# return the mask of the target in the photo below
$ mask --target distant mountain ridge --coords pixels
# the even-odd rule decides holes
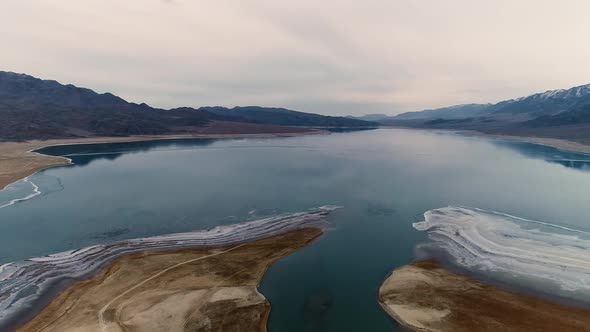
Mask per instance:
[[[590,83],[568,89],[552,90],[523,97],[499,102],[495,104],[477,104],[461,105],[417,112],[410,112],[380,120],[380,124],[389,125],[423,128],[433,128],[467,130],[473,130],[487,133],[547,137],[575,140],[581,142],[590,144]]]
[[[552,90],[541,93],[534,94],[529,96],[505,101],[492,105],[488,112],[497,114],[504,113],[518,114],[527,113],[532,113],[532,116],[543,115],[553,115],[565,111],[567,111],[590,104],[590,84],[566,89]]]
[[[436,117],[443,118],[452,119],[456,119],[474,116],[479,114],[488,108],[491,104],[465,104],[463,105],[458,105],[440,108],[436,109],[432,109],[414,112],[406,112],[391,118],[398,119],[408,120],[417,119],[424,119]]]
[[[347,118],[362,120],[367,121],[372,121],[377,122],[388,118],[391,117],[385,114],[366,114],[368,115],[356,116],[347,116]]]
[[[300,112],[282,108],[274,108],[255,106],[251,106],[228,108],[216,106],[218,107],[202,107],[198,109],[207,112],[219,119],[244,122],[260,123],[287,126],[333,127],[354,127],[375,126],[377,124],[361,120],[344,117],[327,116],[309,113]]]
[[[498,116],[503,114],[524,115],[530,117],[534,117],[544,115],[554,115],[564,111],[569,111],[590,104],[590,84],[589,84],[566,89],[552,90],[523,97],[499,102],[495,104],[473,104],[459,105],[435,109],[403,113],[388,119],[393,120],[403,120],[426,119],[438,118],[449,119],[454,119],[483,116]]]
[[[518,98],[512,100],[517,101],[527,99],[544,100],[553,99],[557,99],[578,98],[590,94],[590,84],[586,84],[568,89],[564,89],[550,90],[542,93],[538,93],[525,97]]]
[[[204,107],[198,108],[184,107],[167,110],[152,107],[144,103],[140,104],[132,103],[110,93],[99,94],[92,90],[71,85],[65,85],[53,80],[43,80],[29,75],[0,71],[0,140],[18,140],[74,137],[182,134],[200,132],[210,123],[216,121],[231,122],[233,130],[239,131],[240,123],[247,124],[250,129],[271,131],[278,126],[343,127],[357,127],[376,126],[376,123],[342,117],[336,117],[300,112],[277,108],[266,108],[257,106],[228,108],[220,107]],[[224,124],[224,128],[231,127]]]

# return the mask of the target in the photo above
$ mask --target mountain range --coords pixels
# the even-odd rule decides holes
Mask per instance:
[[[22,74],[0,71],[0,140],[19,140],[82,137],[205,133],[213,134],[222,133],[251,133],[296,132],[307,130],[301,127],[374,127],[377,123],[343,117],[335,117],[294,111],[281,108],[271,108],[255,106],[227,108],[223,107],[202,107],[198,108],[186,107],[171,109],[154,108],[144,103],[140,104],[132,103],[110,93],[99,94],[92,90],[71,85],[65,85],[53,80],[45,80]]]
[[[384,125],[424,128],[455,129],[460,130],[473,130],[491,134],[497,134],[559,138],[578,141],[584,143],[590,143],[590,84],[567,89],[553,90],[535,94],[525,97],[503,101],[493,104],[470,104],[453,106],[416,112],[410,112],[391,117],[387,116],[372,119]]]
[[[25,74],[0,71],[0,141],[80,137],[181,134],[293,133],[307,131],[312,127],[343,128],[373,128],[379,126],[390,126],[437,129],[471,130],[492,134],[547,137],[566,139],[590,144],[590,84],[567,89],[553,90],[491,104],[466,104],[406,113],[395,116],[371,114],[360,117],[339,117],[300,112],[281,108],[250,106],[229,108],[217,106],[185,107],[170,109],[155,108],[143,103],[132,103],[110,93],[98,93],[90,89],[62,84],[56,81],[39,79]]]

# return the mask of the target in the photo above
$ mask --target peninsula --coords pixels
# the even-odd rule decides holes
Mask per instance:
[[[379,303],[388,314],[402,325],[414,331],[448,331],[457,332],[480,331],[590,331],[590,310],[562,305],[529,295],[503,290],[486,284],[469,277],[450,271],[432,260],[414,262],[396,269],[385,281],[379,289]]]
[[[181,135],[138,135],[118,137],[97,137],[75,138],[40,140],[35,140],[20,142],[0,142],[0,190],[13,183],[37,172],[48,168],[70,164],[70,160],[64,157],[43,155],[33,152],[46,146],[105,143],[128,142],[173,139],[208,138],[249,138],[282,137],[304,135],[323,134],[328,132],[317,129],[248,124],[244,124],[235,129],[231,123],[213,122],[204,127],[200,133]]]
[[[169,234],[102,244],[4,264],[0,268],[0,331],[37,331],[98,331],[161,330],[166,331],[203,330],[232,330],[264,331],[270,307],[267,301],[256,289],[268,267],[277,260],[308,244],[321,235],[328,216],[339,206],[323,206],[314,209],[217,227],[207,230]]]
[[[113,261],[92,278],[75,283],[63,292],[31,320],[16,331],[222,331],[266,331],[266,323],[270,310],[270,305],[263,295],[258,292],[257,287],[266,270],[272,263],[306,245],[322,234],[319,228],[303,228],[256,241],[226,247],[207,249],[182,249],[159,252],[142,252],[123,256]]]

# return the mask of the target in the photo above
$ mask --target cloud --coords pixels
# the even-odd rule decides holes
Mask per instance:
[[[584,64],[590,56],[590,44],[582,42],[590,28],[590,21],[584,16],[590,8],[590,3],[582,0],[568,0],[567,5],[557,6],[550,0],[495,1],[451,0],[447,1],[369,0],[363,2],[343,0],[310,1],[222,0],[216,1],[160,0],[88,0],[83,3],[63,0],[41,1],[26,0],[18,1],[9,0],[0,4],[0,34],[4,46],[0,58],[4,70],[16,71],[115,93],[127,99],[163,107],[211,105],[231,106],[252,104],[293,107],[301,110],[330,114],[394,113],[468,102],[492,102],[540,91],[588,83],[590,68]]]

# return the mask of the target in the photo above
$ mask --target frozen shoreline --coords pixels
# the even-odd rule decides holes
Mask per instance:
[[[590,295],[590,233],[584,231],[540,221],[529,220],[497,212],[471,208],[450,206],[427,211],[424,216],[426,220],[412,224],[417,230],[427,232],[430,240],[422,246],[440,249],[448,254],[455,264],[470,271],[486,273],[503,274],[507,277],[511,275],[519,279],[554,285],[559,296],[584,297]]]
[[[323,228],[330,213],[339,208],[335,206],[323,206],[309,211],[276,216],[237,224],[216,227],[209,230],[174,234],[127,240],[109,244],[99,244],[93,246],[6,264],[0,266],[0,292],[3,296],[0,300],[0,327],[12,325],[26,315],[39,309],[39,305],[47,302],[47,296],[55,296],[74,281],[90,277],[116,258],[138,252],[152,251],[161,251],[188,248],[213,248],[230,246],[270,237],[291,231],[306,228]]]

